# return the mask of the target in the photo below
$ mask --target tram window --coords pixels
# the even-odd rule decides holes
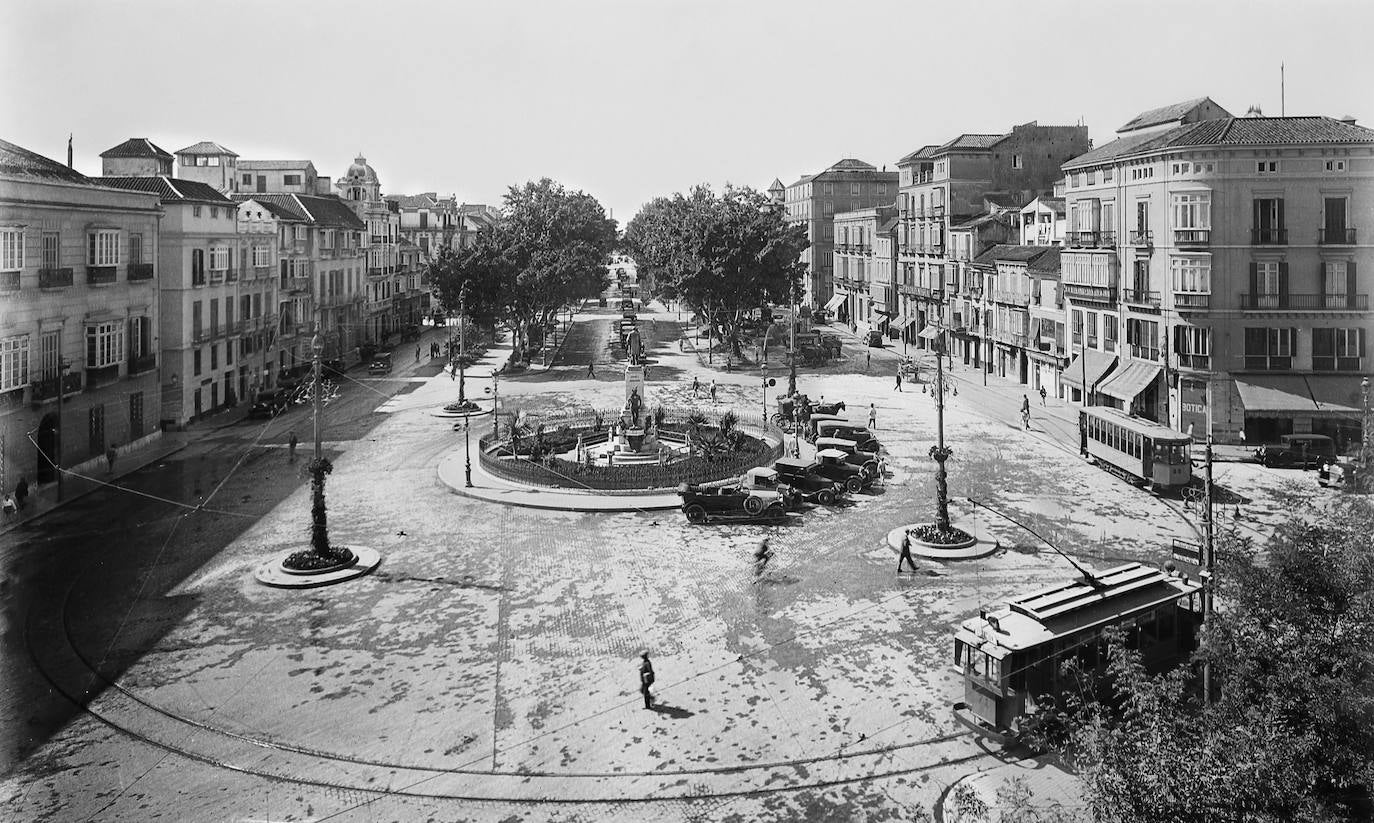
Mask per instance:
[[[987,666],[986,677],[993,682],[1000,682],[1001,678],[1001,661],[988,655],[986,659]]]
[[[954,664],[956,667],[960,666],[963,656],[965,645],[962,641],[956,640],[954,644]]]

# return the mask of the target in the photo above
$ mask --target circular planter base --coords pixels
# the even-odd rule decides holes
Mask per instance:
[[[314,571],[287,570],[283,565],[285,558],[294,552],[287,552],[255,568],[254,577],[262,584],[273,587],[298,589],[328,586],[354,579],[372,572],[381,562],[380,552],[368,547],[348,546],[354,557],[353,561],[345,566]]]
[[[914,556],[935,560],[955,560],[974,559],[988,556],[996,552],[1000,547],[999,541],[989,536],[980,536],[976,530],[967,524],[951,523],[974,537],[962,544],[946,545],[939,545],[912,538],[910,542],[911,551]],[[903,539],[910,530],[919,526],[930,525],[925,523],[914,523],[900,526],[890,531],[886,537],[886,542],[892,549],[900,551]]]
[[[488,398],[485,403],[472,400],[466,401],[473,407],[465,411],[447,409],[442,405],[432,412],[433,416],[443,418],[460,419],[483,416],[492,413],[494,406]]]

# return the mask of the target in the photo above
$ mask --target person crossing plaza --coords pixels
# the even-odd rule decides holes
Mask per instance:
[[[876,420],[877,416],[875,404],[874,403],[870,403],[868,414],[868,428],[871,430],[876,430]]]
[[[1043,385],[1039,388],[1039,394],[1042,402],[1042,406],[1046,406],[1047,391]]]
[[[902,392],[902,375],[899,369],[896,374],[895,390]]]
[[[1021,407],[1021,416],[1024,428],[1028,430],[1030,427],[1030,403],[1027,395],[1023,394],[1023,397]]]

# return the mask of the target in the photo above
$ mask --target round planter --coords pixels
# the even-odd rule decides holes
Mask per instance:
[[[974,536],[969,541],[958,544],[943,545],[931,543],[914,538],[910,540],[911,551],[914,556],[935,560],[960,560],[982,558],[995,553],[1001,546],[995,538],[987,536],[980,538],[976,530],[962,526],[958,526],[964,531]],[[919,523],[902,525],[888,532],[886,542],[890,548],[900,552],[903,539],[912,528],[931,524]]]
[[[330,566],[308,569],[298,569],[287,566],[285,557],[281,562],[281,570],[288,574],[306,576],[313,575],[328,574],[351,567],[356,563],[358,558],[351,550],[344,548],[348,555],[346,559]]]
[[[340,583],[367,575],[380,565],[382,555],[374,549],[362,546],[350,546],[354,558],[348,564],[332,568],[302,571],[285,569],[283,562],[292,552],[285,553],[259,565],[253,572],[258,582],[274,588],[299,589],[322,587]]]

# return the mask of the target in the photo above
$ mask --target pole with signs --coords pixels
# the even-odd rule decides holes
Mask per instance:
[[[1210,627],[1215,595],[1214,565],[1215,559],[1213,517],[1213,441],[1209,433],[1206,442],[1205,455],[1204,500],[1203,516],[1204,524],[1204,568],[1201,574],[1203,585],[1203,621],[1204,631]],[[1210,703],[1212,697],[1211,680],[1211,663],[1204,660],[1203,675],[1203,691],[1204,701]]]

